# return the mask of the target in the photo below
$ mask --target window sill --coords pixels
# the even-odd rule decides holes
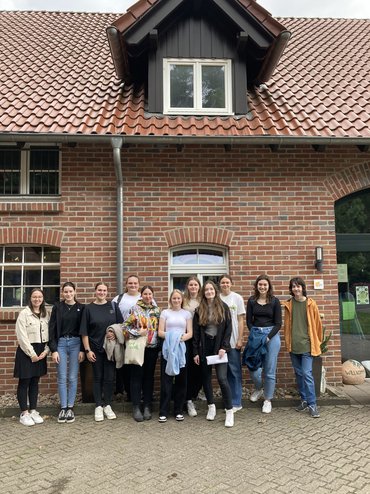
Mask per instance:
[[[63,204],[60,196],[51,196],[47,197],[43,196],[0,196],[0,212],[17,213],[33,213],[37,212],[52,213],[58,213],[63,211]]]

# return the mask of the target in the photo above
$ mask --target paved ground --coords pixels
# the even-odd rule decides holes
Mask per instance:
[[[59,494],[92,493],[182,493],[302,493],[370,494],[370,407],[359,405],[321,407],[321,419],[312,419],[306,413],[300,414],[289,408],[275,408],[270,416],[261,415],[259,408],[249,408],[237,413],[235,427],[229,430],[224,428],[224,415],[219,409],[215,422],[206,422],[204,409],[196,419],[187,417],[183,423],[177,423],[172,419],[163,425],[154,420],[139,424],[134,422],[128,413],[118,413],[118,420],[95,423],[90,415],[78,416],[74,424],[57,424],[55,417],[47,417],[44,424],[29,428],[19,425],[18,419],[0,418],[0,455],[0,488],[2,494],[27,493]]]

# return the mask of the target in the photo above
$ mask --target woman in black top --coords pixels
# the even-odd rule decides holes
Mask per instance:
[[[212,383],[212,365],[207,365],[206,356],[217,356],[221,358],[225,356],[226,352],[230,350],[230,341],[232,329],[232,321],[229,307],[221,300],[218,289],[213,281],[208,280],[201,289],[201,300],[199,306],[195,312],[193,322],[193,351],[195,364],[201,366],[202,378],[203,386],[208,404],[207,420],[214,420],[216,415],[216,408],[214,402]],[[215,365],[217,378],[221,389],[226,414],[225,427],[231,427],[234,425],[231,390],[227,378],[227,372],[228,364],[226,362]]]
[[[75,419],[73,408],[77,392],[79,363],[83,361],[85,357],[81,340],[79,333],[81,318],[84,306],[76,301],[76,290],[75,285],[71,282],[67,282],[62,285],[61,293],[63,298],[62,302],[57,302],[53,307],[49,324],[49,347],[52,353],[52,359],[57,365],[57,371],[58,387],[61,409],[58,418],[58,423],[72,423]]]
[[[92,363],[94,379],[93,391],[96,404],[95,413],[95,421],[104,421],[104,416],[108,419],[115,419],[116,416],[111,407],[111,403],[115,379],[115,362],[108,360],[107,355],[103,347],[107,327],[117,323],[123,322],[121,313],[115,304],[107,301],[108,289],[105,283],[100,282],[95,285],[95,300],[90,304],[86,305],[82,315],[80,331],[87,358]],[[109,333],[108,338],[115,339],[114,333]]]
[[[250,400],[255,402],[264,395],[264,401],[262,411],[264,413],[270,413],[272,409],[271,400],[274,394],[276,379],[277,360],[281,344],[279,332],[282,322],[281,307],[279,299],[273,295],[273,290],[271,282],[267,275],[259,275],[254,284],[254,295],[249,298],[247,305],[247,325],[250,331],[246,351],[251,352],[251,347],[259,338],[266,346],[266,352],[261,361],[261,367],[250,372],[255,386],[255,390],[251,395]],[[264,375],[264,389],[262,389],[262,370]]]

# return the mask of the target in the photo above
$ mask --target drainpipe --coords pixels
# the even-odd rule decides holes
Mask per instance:
[[[113,137],[111,140],[111,144],[113,148],[113,159],[117,185],[117,205],[116,203],[117,211],[117,235],[116,248],[117,252],[116,259],[116,276],[117,292],[118,294],[123,293],[123,241],[123,181],[121,157],[121,148],[123,143],[123,139],[119,137]]]

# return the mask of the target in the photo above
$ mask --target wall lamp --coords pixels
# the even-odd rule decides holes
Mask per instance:
[[[318,272],[322,272],[323,270],[323,247],[319,246],[315,247],[315,267]]]

